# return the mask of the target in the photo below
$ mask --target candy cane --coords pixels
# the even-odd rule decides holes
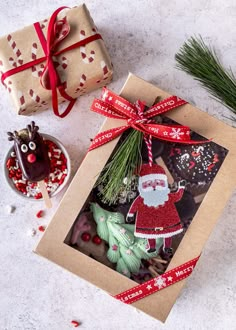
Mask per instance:
[[[17,67],[17,64],[15,60],[11,57],[9,59],[9,64],[13,67]]]
[[[9,44],[16,56],[18,64],[21,65],[23,64],[23,60],[21,55],[22,55],[20,50],[19,49],[18,47],[17,49],[16,43],[13,39],[11,35],[9,34],[7,37],[8,42]],[[9,63],[10,61],[13,58],[9,58]]]
[[[10,81],[5,81],[3,84],[6,89],[7,89],[9,93],[11,93],[11,89],[12,81],[8,80]],[[3,67],[3,63],[0,59],[0,69],[1,67],[0,72],[1,76],[3,73],[2,69],[4,69]]]
[[[83,62],[87,64],[88,64],[94,61],[95,55],[94,49],[93,51],[92,49],[89,56],[87,56],[85,46],[80,46],[82,47],[79,47]],[[81,30],[80,33],[80,40],[82,40],[86,38],[86,35],[84,30]],[[93,30],[93,31],[92,35],[93,34],[97,32]]]
[[[22,92],[20,91],[18,91],[18,98],[20,102],[20,110],[19,112],[20,114],[24,112],[25,110],[26,112],[26,105],[24,96]]]
[[[47,23],[48,19],[43,20],[41,23],[40,21],[40,25],[41,29],[44,29],[46,25],[44,24]]]
[[[12,85],[12,81],[4,81],[4,83],[3,84],[6,89],[8,89],[9,94],[11,91],[11,86],[8,85]],[[3,63],[0,59],[0,69],[1,67],[0,72],[1,76],[3,73],[2,69],[3,70],[4,70]]]
[[[193,169],[191,168],[195,167],[196,163],[194,161],[190,161],[189,168],[189,169]]]
[[[99,80],[96,81],[96,83],[101,83],[99,82],[104,81],[108,79],[110,75],[109,71],[108,70],[107,64],[103,61],[101,61],[100,64],[103,74],[103,78]]]
[[[186,159],[187,161],[190,157],[191,156],[187,153],[186,153],[182,155],[181,158],[182,160]]]
[[[32,90],[34,89],[30,89],[28,92],[32,100],[37,103],[37,108],[40,108],[47,105],[47,102],[42,100],[42,102],[39,96]]]
[[[32,69],[32,74],[33,76],[38,78],[39,76],[40,78],[43,72],[44,66],[44,64],[40,64],[36,66],[32,66],[31,71]],[[32,46],[31,52],[31,56],[32,60],[36,60],[37,58],[37,52],[38,48],[37,43],[33,43]]]
[[[37,103],[41,102],[40,101],[40,97],[31,89],[29,90],[29,94],[33,100]]]
[[[213,163],[215,163],[219,162],[218,154],[215,154],[213,159]]]
[[[79,86],[76,90],[75,93],[76,91],[76,93],[81,91],[82,93],[82,90],[86,82],[86,78],[87,79],[85,75],[83,73],[80,79],[80,83]],[[83,91],[84,93],[84,90]]]
[[[5,86],[7,89],[9,93],[11,93],[11,89],[12,81],[7,81],[6,84],[6,86]]]
[[[66,69],[68,65],[68,61],[66,57],[64,56],[61,57],[57,58],[53,57],[55,58],[53,58],[54,62],[56,65],[57,72],[59,73],[60,79],[62,83],[65,83],[66,81],[66,77],[67,79],[65,72],[64,72]]]
[[[203,146],[199,146],[196,151],[198,153],[200,153],[201,150],[203,152],[204,151],[204,147]]]
[[[65,70],[67,68],[68,64],[67,58],[64,56],[62,56],[62,57],[58,59],[58,61],[60,65],[58,68],[59,69],[63,68],[61,69]]]

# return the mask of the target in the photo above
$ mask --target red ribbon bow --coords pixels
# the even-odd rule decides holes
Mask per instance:
[[[103,88],[102,96],[102,100],[96,99],[92,102],[91,110],[107,117],[118,119],[123,119],[127,121],[127,125],[111,129],[97,134],[94,139],[88,151],[90,151],[114,139],[131,127],[136,130],[143,132],[145,136],[149,135],[162,140],[178,143],[193,144],[205,143],[207,141],[194,141],[190,139],[190,130],[188,126],[156,124],[151,118],[164,113],[187,103],[187,102],[181,99],[176,96],[172,96],[156,104],[145,111],[145,104],[139,100],[134,104],[132,104],[126,100],[110,91],[106,88]]]
[[[85,45],[89,43],[98,39],[102,39],[101,35],[97,33],[58,51],[55,50],[61,42],[67,37],[70,31],[70,27],[66,19],[66,18],[57,21],[57,15],[63,10],[70,7],[60,7],[53,13],[50,19],[48,26],[47,35],[47,39],[46,39],[41,29],[39,21],[33,24],[45,54],[45,56],[31,61],[21,65],[21,66],[14,68],[2,74],[1,80],[3,84],[6,78],[17,73],[25,70],[46,61],[45,67],[42,75],[40,81],[43,87],[52,91],[52,102],[53,110],[56,116],[63,118],[70,112],[76,100],[67,94],[65,90],[65,84],[62,84],[59,76],[56,69],[57,64],[53,58],[61,54],[71,50]],[[62,114],[59,114],[58,108],[58,104],[57,89],[59,90],[60,95],[70,102],[69,104]]]

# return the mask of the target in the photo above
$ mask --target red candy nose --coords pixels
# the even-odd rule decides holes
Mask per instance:
[[[33,154],[29,154],[27,157],[27,161],[30,163],[34,163],[36,160],[36,156]]]

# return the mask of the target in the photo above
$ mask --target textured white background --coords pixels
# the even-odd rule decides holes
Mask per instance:
[[[40,238],[41,232],[32,238],[26,235],[28,230],[39,225],[48,223],[57,206],[62,194],[53,201],[55,207],[39,220],[34,216],[43,205],[39,203],[25,201],[12,192],[6,184],[1,169],[0,174],[0,189],[1,193],[0,210],[0,329],[9,330],[51,330],[72,328],[70,321],[75,318],[82,322],[81,329],[127,330],[140,329],[236,329],[236,275],[235,252],[236,248],[235,195],[231,199],[207,244],[198,265],[174,307],[165,325],[134,309],[110,298],[107,294],[57,266],[31,252]],[[205,111],[232,125],[231,121],[225,117],[230,116],[230,112],[222,106],[210,99],[208,94],[190,77],[175,69],[174,55],[188,36],[200,34],[216,48],[222,62],[236,71],[236,50],[235,46],[236,26],[236,7],[235,0],[214,0],[130,1],[121,0],[115,1],[90,0],[85,2],[103,36],[111,55],[115,69],[114,80],[109,87],[118,92],[125,81],[128,70],[189,101]],[[72,159],[74,175],[89,145],[89,139],[94,136],[103,120],[100,116],[89,112],[89,107],[94,97],[98,97],[101,91],[96,91],[80,99],[70,115],[63,120],[58,119],[49,111],[33,117],[43,132],[50,134],[60,139],[68,149]],[[42,1],[6,0],[0,4],[0,34],[4,35],[33,22],[48,17],[53,10],[62,5],[73,6],[79,4],[74,1]],[[0,137],[1,141],[0,160],[2,168],[4,156],[10,146],[7,140],[6,131],[22,128],[29,122],[29,118],[16,116],[6,91],[1,86],[0,95]],[[6,215],[4,205],[15,204],[16,210],[13,215]]]

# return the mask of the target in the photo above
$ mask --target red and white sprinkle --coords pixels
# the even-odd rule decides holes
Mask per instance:
[[[47,139],[45,142],[48,148],[48,154],[50,159],[51,165],[51,172],[48,178],[44,180],[47,186],[47,190],[49,195],[53,194],[64,181],[68,173],[67,166],[67,160],[64,154],[60,148],[53,142]],[[19,164],[14,151],[10,155],[6,162],[6,166],[8,170],[8,175],[14,184],[15,188],[22,193],[22,194],[35,199],[41,199],[42,195],[37,183],[28,181],[24,179],[21,169],[19,168]]]
[[[14,212],[16,208],[15,206],[11,205],[6,205],[5,208],[5,210],[7,214],[11,214],[14,213]]]
[[[38,227],[38,230],[42,232],[44,232],[46,228],[44,227],[46,226],[42,226],[42,225]]]
[[[27,236],[29,236],[34,237],[36,235],[36,231],[33,227],[31,230],[30,228],[27,232]]]
[[[72,320],[71,323],[74,327],[78,327],[80,324],[78,321],[74,320]]]
[[[45,211],[41,210],[37,212],[36,217],[38,218],[42,218],[44,216],[44,212]]]

